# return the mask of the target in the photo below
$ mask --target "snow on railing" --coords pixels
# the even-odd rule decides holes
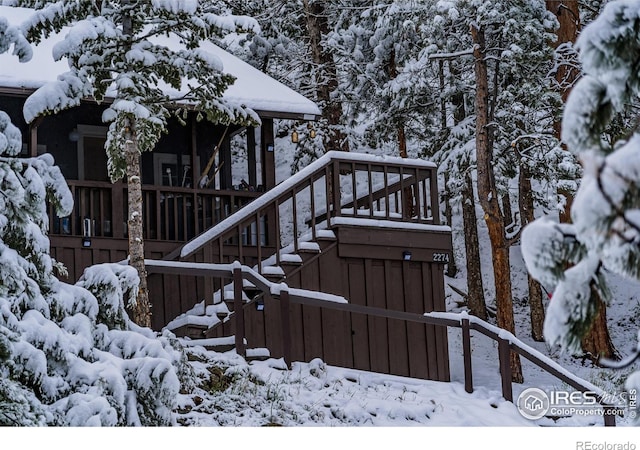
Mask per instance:
[[[258,247],[265,246],[262,241],[266,239],[261,233],[265,231],[268,212],[272,210],[276,217],[270,221],[271,232],[274,236],[271,246],[280,249],[280,207],[287,203],[288,210],[285,223],[291,225],[291,240],[295,243],[301,228],[297,221],[304,215],[296,210],[309,207],[308,216],[312,219],[301,219],[313,230],[317,216],[330,211],[330,218],[350,214],[333,205],[348,204],[355,217],[384,218],[392,220],[438,224],[438,217],[436,164],[428,161],[357,153],[330,151],[292,176],[251,202],[249,206],[241,209],[185,244],[180,251],[179,258],[187,258],[205,246],[219,239],[228,239],[229,233],[248,234],[238,238],[238,244],[243,239]],[[299,201],[303,191],[308,192],[309,204]],[[320,190],[324,198],[316,206],[314,197]],[[411,214],[402,209],[413,201]],[[352,195],[360,191],[363,195],[354,201]],[[376,203],[384,212],[375,211],[372,203]],[[359,207],[366,207],[368,212],[358,211]],[[355,187],[362,181],[367,187]],[[322,185],[316,188],[315,183],[323,180]],[[384,187],[374,191],[374,185]],[[373,182],[382,180],[382,184]]]
[[[615,414],[607,414],[620,407],[607,401],[613,397],[593,384],[573,374],[554,361],[518,339],[511,333],[467,313],[435,312],[420,314],[354,304],[349,303],[344,297],[319,292],[300,289],[291,289],[284,283],[275,283],[268,280],[255,270],[236,261],[232,264],[218,264],[169,261],[145,260],[145,265],[150,273],[161,273],[178,275],[215,276],[233,279],[233,283],[224,288],[231,287],[234,293],[234,308],[233,312],[236,322],[236,350],[241,356],[245,354],[244,314],[243,307],[252,302],[243,296],[242,288],[247,282],[264,294],[279,299],[281,316],[284,359],[289,367],[291,363],[291,333],[289,317],[291,303],[306,305],[382,318],[440,326],[461,328],[465,378],[465,390],[469,393],[473,392],[470,331],[475,330],[497,342],[503,395],[506,400],[513,402],[512,379],[509,354],[514,351],[555,377],[582,392],[593,392],[601,406],[605,409],[604,420],[606,426],[615,426]],[[207,312],[206,304],[198,310]]]
[[[423,314],[425,317],[449,322],[447,326],[454,326],[462,329],[462,340],[465,380],[465,391],[473,392],[471,360],[470,330],[475,330],[494,340],[498,343],[500,370],[502,381],[503,398],[513,402],[513,397],[511,381],[511,370],[509,358],[509,351],[513,351],[547,372],[581,392],[593,392],[596,396],[599,403],[604,409],[615,409],[620,406],[611,404],[606,400],[614,397],[600,388],[572,373],[556,362],[520,340],[509,331],[490,324],[483,320],[466,312],[457,313],[445,312],[432,312]],[[604,413],[604,421],[606,426],[615,426],[615,415]]]

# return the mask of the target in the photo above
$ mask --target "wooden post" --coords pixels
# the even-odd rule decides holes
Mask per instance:
[[[499,360],[503,397],[508,401],[513,402],[513,396],[511,380],[512,380],[512,375],[510,361],[510,346],[508,340],[500,338],[498,341],[499,347]]]
[[[337,217],[341,215],[341,197],[340,174],[340,162],[334,160],[332,166],[332,178],[330,186],[331,190],[330,194],[332,199],[333,207],[333,214],[330,215],[333,217]],[[330,211],[327,211],[327,218],[330,214]]]
[[[242,270],[239,263],[235,263],[238,265],[233,270],[234,298],[235,335],[235,342],[236,352],[243,357],[246,356],[246,351],[244,341],[245,335],[244,312],[242,294],[242,282],[243,284]]]
[[[468,394],[473,392],[473,383],[472,364],[471,353],[470,330],[470,326],[469,319],[462,319],[462,333],[463,355],[464,366],[465,386],[465,390]]]
[[[291,334],[290,311],[290,301],[288,287],[285,283],[280,292],[280,307],[282,328],[283,350],[283,356],[288,368],[291,369],[292,359],[292,341]]]
[[[256,150],[255,127],[247,127],[246,131],[247,135],[247,145],[248,167],[248,180],[249,184],[255,188],[257,188],[257,175],[256,170],[257,166],[256,155]]]
[[[37,152],[38,142],[38,126],[42,123],[43,119],[42,115],[33,121],[29,126],[29,132],[28,155],[30,157],[34,157],[38,156],[38,150]]]
[[[616,408],[609,406],[603,406],[604,414],[604,425],[607,426],[611,426],[615,427],[616,425],[616,418],[615,414],[610,414],[610,412]]]
[[[261,135],[261,145],[262,177],[263,187],[265,192],[274,187],[276,183],[275,170],[274,132],[273,127],[273,119],[262,118]]]
[[[200,222],[198,202],[198,195],[195,189],[199,189],[197,176],[200,172],[200,166],[198,158],[197,139],[197,126],[195,116],[191,114],[190,118],[191,124],[191,154],[190,158],[191,162],[191,185],[194,190],[192,198],[192,202],[194,226],[194,236],[200,235],[201,230],[205,230],[205,226],[200,227]]]
[[[262,118],[261,133],[261,161],[262,171],[261,178],[263,186],[264,193],[276,185],[275,166],[274,132],[273,127],[273,119],[267,118]],[[265,233],[268,246],[277,246],[280,238],[277,226],[278,217],[276,211],[279,203],[275,202],[275,209],[268,211],[266,215],[266,222]]]

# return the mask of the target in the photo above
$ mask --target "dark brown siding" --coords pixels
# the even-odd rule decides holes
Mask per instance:
[[[352,304],[416,313],[445,310],[444,285],[444,264],[433,262],[432,253],[450,251],[450,236],[432,236],[427,232],[401,232],[361,227],[357,230],[346,227],[336,229],[337,245],[327,245],[319,255],[304,258],[303,266],[286,265],[288,287],[320,291],[343,296]],[[292,360],[307,361],[320,357],[328,364],[397,375],[445,381],[449,379],[448,345],[446,328],[295,304],[291,308]],[[206,283],[203,278],[155,274],[149,277],[151,297],[153,301],[153,327],[157,329],[206,298],[209,305],[212,297],[205,295]],[[73,280],[80,276],[76,268],[106,260],[117,261],[126,256],[126,240],[92,239],[92,248],[81,248],[80,238],[52,238],[54,256],[67,264]],[[265,296],[263,312],[250,305],[245,310],[247,348],[268,348],[273,357],[283,357],[282,326],[279,301]],[[146,241],[149,257],[158,259],[172,251],[175,244]],[[209,337],[229,336],[235,332],[234,320],[229,320],[207,333]],[[194,261],[215,262],[215,251],[205,248],[189,258]],[[232,280],[212,280],[212,293]],[[402,260],[403,249],[411,249],[411,261]]]
[[[347,256],[339,255],[344,252],[340,239],[343,235],[341,228],[338,233],[338,246],[331,247],[300,267],[293,265],[286,265],[288,287],[315,290],[345,296],[352,304],[418,313],[445,309],[443,264],[431,262],[433,252],[451,251],[445,239],[444,245],[430,235],[421,241],[423,246],[432,248],[419,248],[415,242],[421,237],[405,233],[404,240],[398,239],[400,246],[390,247],[394,241],[384,237],[398,238],[398,234],[386,230],[379,240],[375,233],[379,230],[360,229],[358,234],[351,229],[347,234]],[[340,312],[318,307],[291,305],[292,355],[294,360],[309,361],[314,358],[321,358],[328,364],[397,375],[439,380],[449,380],[448,346],[446,329],[433,326],[367,316],[362,314]],[[270,299],[261,313],[252,307],[247,308],[247,338],[249,347],[267,346],[273,357],[283,357],[279,302]],[[358,238],[367,240],[369,249],[365,256],[355,257],[353,249],[362,246]],[[402,261],[402,247],[413,241],[411,261]],[[227,325],[216,330],[216,336],[228,335],[232,328]],[[374,242],[385,244],[377,247]]]

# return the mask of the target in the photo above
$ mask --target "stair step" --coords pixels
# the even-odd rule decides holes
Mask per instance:
[[[319,244],[316,242],[299,242],[298,247],[298,253],[309,253],[316,254],[320,252],[321,252],[321,248]]]
[[[334,241],[337,239],[335,234],[333,231],[329,230],[317,230],[316,235],[316,241]]]
[[[177,337],[186,337],[192,339],[200,339],[204,338],[207,330],[207,327],[203,325],[187,324],[171,330]]]
[[[282,267],[273,265],[271,266],[266,266],[262,268],[262,276],[265,277],[268,281],[275,282],[280,282],[285,278],[285,273]]]
[[[271,357],[270,352],[267,348],[249,348],[251,349],[246,349],[246,353],[245,360],[249,362],[250,361],[263,361],[268,359]]]
[[[303,263],[302,259],[298,261],[281,261],[280,266],[286,271],[284,272],[288,271],[285,269],[293,267],[298,267],[302,265]]]

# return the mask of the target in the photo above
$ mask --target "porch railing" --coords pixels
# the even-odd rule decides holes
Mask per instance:
[[[228,217],[258,197],[261,193],[252,191],[230,190],[215,190],[143,185],[144,238],[150,240],[172,241],[185,242]],[[55,235],[120,238],[127,238],[127,189],[125,183],[116,183],[68,180],[67,182],[74,198],[74,209],[70,216],[60,218],[56,217],[53,211],[49,211],[50,223],[50,234]]]

